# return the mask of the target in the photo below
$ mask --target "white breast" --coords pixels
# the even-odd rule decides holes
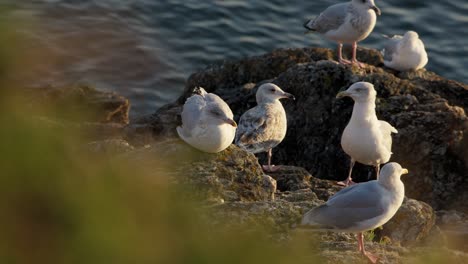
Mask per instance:
[[[205,152],[214,153],[220,152],[228,147],[233,142],[235,135],[235,128],[229,124],[224,124],[220,125],[216,125],[206,126],[202,125],[198,126],[196,130],[192,132],[192,136],[190,137],[183,138],[186,142],[196,148]]]
[[[367,10],[365,11],[356,11],[347,15],[345,21],[338,29],[329,31],[324,36],[337,42],[351,44],[354,42],[358,42],[368,37],[373,30],[375,26],[376,22],[376,13],[372,10]]]
[[[363,164],[375,166],[379,164],[385,164],[390,158],[391,152],[386,149],[382,141],[382,137],[380,129],[377,126],[370,123],[365,126],[350,122],[345,129],[342,136],[341,143],[343,150],[356,161]]]

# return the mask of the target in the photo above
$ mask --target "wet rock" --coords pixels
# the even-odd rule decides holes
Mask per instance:
[[[273,150],[273,163],[278,164],[300,166],[305,168],[318,178],[337,180],[346,179],[350,160],[340,147],[341,134],[351,115],[353,103],[351,99],[335,99],[336,94],[356,81],[367,81],[374,84],[378,94],[376,105],[378,118],[388,121],[400,131],[394,138],[392,161],[398,162],[410,170],[410,175],[404,179],[409,197],[424,201],[438,209],[451,208],[468,208],[468,199],[462,200],[457,198],[466,194],[468,185],[466,174],[468,166],[467,145],[468,119],[466,115],[468,91],[467,85],[445,79],[425,70],[404,73],[370,65],[362,69],[356,67],[344,66],[330,60],[335,55],[331,50],[308,48],[278,50],[262,56],[248,58],[235,62],[229,62],[192,74],[187,83],[186,92],[175,102],[159,110],[156,114],[145,119],[148,125],[153,127],[153,136],[157,137],[172,133],[177,125],[177,116],[180,112],[180,107],[195,86],[203,86],[210,92],[217,93],[231,106],[237,120],[243,112],[255,105],[255,89],[263,82],[272,81],[296,96],[297,101],[283,101],[288,117],[288,132],[284,141]],[[352,177],[358,181],[366,181],[375,177],[372,167],[356,164]],[[380,55],[376,50],[367,50],[359,53],[360,60],[380,67]],[[259,155],[260,160],[264,163],[265,155]]]

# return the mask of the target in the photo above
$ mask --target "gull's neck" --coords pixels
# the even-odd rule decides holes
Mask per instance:
[[[398,195],[404,195],[404,185],[400,179],[400,178],[396,176],[394,177],[380,177],[378,181],[382,186]]]
[[[363,124],[364,123],[369,123],[377,120],[375,109],[375,99],[363,102],[357,102],[357,100],[354,104],[351,120],[351,122],[355,122]]]
[[[351,13],[356,12],[360,14],[363,13],[367,12],[369,9],[366,7],[364,7],[361,5],[356,4],[352,1],[349,7],[349,11],[351,11]]]
[[[265,98],[258,98],[257,103],[258,105],[271,104],[278,105],[282,106],[280,101],[278,100],[280,99],[273,99],[266,97],[267,98],[263,97]]]
[[[410,46],[415,46],[416,42],[416,39],[412,37],[406,37],[408,38],[403,38],[402,42],[402,46],[407,47],[405,46],[412,47]]]

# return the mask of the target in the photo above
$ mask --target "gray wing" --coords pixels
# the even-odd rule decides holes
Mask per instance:
[[[236,133],[235,140],[235,144],[239,146],[243,146],[245,147],[249,145],[254,144],[259,141],[259,137],[263,132],[264,129],[267,124],[267,119],[264,110],[257,106],[249,110],[242,115],[240,119]]]
[[[229,118],[233,119],[233,115],[232,111],[226,102],[221,98],[217,95],[212,93],[207,93],[205,96],[205,97],[207,104],[212,105],[216,105],[216,107],[222,110]]]
[[[190,132],[195,128],[201,117],[203,109],[206,107],[206,102],[205,98],[201,95],[195,94],[187,99],[183,107],[183,110],[181,114],[182,120],[182,124],[183,132],[186,136],[190,136]]]
[[[317,225],[325,229],[329,229],[344,230],[351,229],[363,221],[382,215],[386,210],[383,204],[382,195],[380,192],[380,188],[375,180],[346,188],[337,193],[325,204],[309,211],[304,217],[303,223]]]
[[[314,20],[310,21],[306,24],[308,29],[322,33],[322,34],[332,30],[338,29],[345,21],[347,13],[349,3],[343,3],[339,4],[333,5],[329,7],[316,18]]]
[[[382,51],[383,56],[385,61],[391,61],[393,57],[393,56],[398,50],[398,46],[402,38],[402,36],[396,35],[390,38],[387,37],[388,39]]]

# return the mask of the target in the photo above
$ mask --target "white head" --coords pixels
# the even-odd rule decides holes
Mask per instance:
[[[408,40],[415,40],[419,39],[419,35],[414,31],[409,31],[404,34],[403,39]]]
[[[221,102],[213,102],[208,104],[204,110],[204,115],[206,119],[207,124],[215,125],[219,125],[228,124],[235,128],[236,126],[237,128],[237,124],[233,119],[233,114],[231,110],[227,104],[223,101],[221,99]]]
[[[341,98],[346,96],[350,97],[356,102],[364,103],[367,102],[374,102],[377,94],[372,84],[367,82],[357,82],[352,85],[345,91],[338,93],[336,97]]]
[[[390,162],[383,166],[383,168],[381,169],[378,181],[385,186],[391,187],[392,186],[396,186],[400,181],[400,177],[405,174],[409,173],[407,169],[401,167],[401,165],[395,162]]]
[[[360,8],[367,10],[369,10],[370,9],[375,11],[377,15],[381,15],[381,11],[380,10],[375,4],[374,0],[352,0],[352,4],[357,7]]]
[[[419,38],[419,36],[417,32],[413,31],[407,31],[404,35],[405,38]]]
[[[284,92],[281,88],[276,85],[272,83],[267,83],[260,86],[256,94],[256,99],[258,104],[264,103],[268,103],[276,101],[282,98],[287,98],[295,100],[295,97],[291,94]]]

